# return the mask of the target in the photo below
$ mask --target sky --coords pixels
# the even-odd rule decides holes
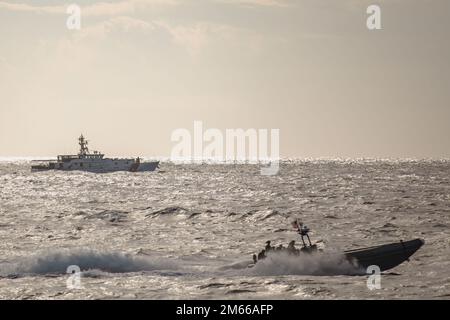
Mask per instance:
[[[224,131],[231,128],[280,129],[280,156],[295,158],[339,157],[344,158],[450,158],[450,0],[135,0],[97,1],[80,0],[0,1],[0,156],[46,156],[77,152],[77,137],[82,133],[90,140],[91,146],[109,155],[144,156],[169,156],[173,147],[171,132],[182,127],[192,131],[194,120],[202,121],[205,128],[217,128]],[[68,5],[73,3],[81,6],[81,30],[69,30],[66,25]],[[366,25],[368,5],[377,4],[381,9],[381,30],[369,30]]]

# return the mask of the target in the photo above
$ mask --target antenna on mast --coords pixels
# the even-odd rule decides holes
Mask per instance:
[[[85,155],[89,153],[89,150],[87,146],[88,145],[88,141],[86,140],[82,134],[81,135],[79,138],[79,140],[80,150],[79,155]]]

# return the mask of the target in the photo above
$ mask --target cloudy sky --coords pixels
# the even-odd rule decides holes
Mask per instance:
[[[450,156],[450,0],[254,0],[120,0],[112,1],[0,0],[0,156],[32,156],[71,153],[77,150],[77,137],[82,132],[91,140],[93,146],[110,155],[169,156],[174,143],[170,141],[171,132],[178,128],[193,129],[193,120],[202,120],[206,128],[279,128],[281,157],[392,157],[437,158]],[[367,30],[367,7],[374,3],[381,6],[382,30]],[[66,9],[71,2],[81,6],[81,30],[68,30]]]

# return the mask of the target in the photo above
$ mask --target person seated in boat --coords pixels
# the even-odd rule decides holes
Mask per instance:
[[[277,246],[275,250],[278,251],[283,251],[284,249],[283,245],[281,244]]]
[[[299,226],[298,231],[301,236],[301,237],[303,244],[304,247],[307,247],[306,242],[305,244],[304,237],[306,236],[308,240],[309,244],[309,246],[312,246],[310,238],[308,234],[310,230],[306,225],[303,225],[303,223],[300,223]]]
[[[271,241],[269,240],[267,241],[266,242],[265,251],[268,252],[274,249],[275,248],[271,246]]]
[[[295,247],[295,241],[293,240],[291,241],[290,241],[288,245],[287,250],[289,254],[295,254],[297,253],[297,249]]]
[[[258,254],[257,259],[258,261],[263,259],[267,256],[265,255],[265,251],[264,249]]]

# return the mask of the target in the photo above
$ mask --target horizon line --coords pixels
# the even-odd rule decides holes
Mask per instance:
[[[257,164],[258,163],[267,163],[272,161],[287,162],[294,162],[296,161],[301,162],[324,161],[346,162],[353,161],[372,161],[370,162],[381,161],[390,162],[395,161],[399,162],[440,161],[450,161],[450,157],[334,157],[330,156],[310,157],[281,157],[278,159],[261,159],[256,161],[251,159],[237,160],[230,161],[225,159],[219,160],[213,158],[197,159],[187,158],[175,159],[171,159],[171,157],[165,156],[141,156],[139,157],[145,160],[157,160],[162,162],[185,163],[199,164],[203,163],[208,164],[218,164],[241,163]],[[34,161],[32,160],[41,161],[50,160],[52,161],[58,159],[54,156],[0,156],[0,162],[29,161]],[[128,156],[110,156],[111,159],[130,158],[135,158]]]

